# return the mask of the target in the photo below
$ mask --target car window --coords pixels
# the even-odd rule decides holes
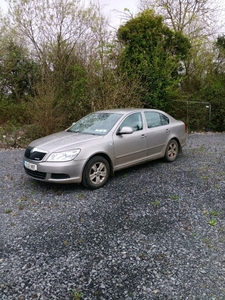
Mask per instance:
[[[169,124],[169,118],[166,116],[162,114],[160,114],[161,122],[162,125],[166,125]]]
[[[160,126],[169,124],[169,118],[166,116],[160,113],[156,112],[144,112],[148,128],[152,128]]]
[[[127,126],[132,128],[134,132],[135,131],[142,130],[143,128],[143,123],[141,115],[141,113],[136,113],[129,115],[122,123],[119,129],[120,131],[123,127]]]
[[[89,115],[80,120],[70,127],[67,131],[72,132],[76,132],[90,134],[103,135],[107,134],[116,123],[122,116],[122,114],[116,113],[93,113]]]

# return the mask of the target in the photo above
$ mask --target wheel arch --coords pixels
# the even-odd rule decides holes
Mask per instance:
[[[93,157],[100,156],[104,158],[108,161],[110,168],[110,173],[112,176],[114,172],[113,169],[113,164],[111,159],[106,153],[102,152],[99,152],[92,154],[88,159],[85,164],[83,168],[83,172],[85,168],[85,167],[87,164]]]

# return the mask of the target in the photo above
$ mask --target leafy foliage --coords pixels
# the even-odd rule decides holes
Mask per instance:
[[[190,46],[188,39],[178,32],[174,32],[163,24],[163,20],[161,16],[155,16],[151,10],[146,10],[119,28],[118,33],[119,40],[125,45],[121,56],[120,70],[125,73],[127,73],[129,77],[138,76],[144,89],[142,96],[142,102],[148,106],[166,109],[166,105],[172,91],[178,87],[179,73],[178,71],[181,66],[181,60],[185,58],[188,53]]]
[[[38,68],[37,64],[26,56],[26,51],[23,47],[16,44],[11,40],[3,47],[2,51],[2,55],[0,61],[0,86],[1,96],[5,98],[9,99],[15,102],[19,102],[23,100],[26,100],[28,96],[34,94],[34,84],[35,78],[38,73]]]

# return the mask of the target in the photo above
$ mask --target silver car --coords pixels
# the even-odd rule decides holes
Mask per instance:
[[[174,161],[184,145],[186,141],[186,132],[184,123],[175,119],[163,111],[150,109],[114,109],[110,110],[104,110],[92,113],[83,118],[64,131],[41,138],[31,142],[25,151],[23,164],[26,173],[31,177],[38,180],[57,183],[81,183],[88,188],[95,189],[103,186],[107,181],[110,175],[116,171],[125,168],[149,161],[161,158],[170,162]]]

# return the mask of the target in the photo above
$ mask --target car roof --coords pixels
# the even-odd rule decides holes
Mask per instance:
[[[104,110],[96,111],[96,113],[115,113],[126,114],[134,112],[160,112],[166,114],[168,114],[160,110],[155,109],[135,108],[118,108],[116,109],[108,109]]]

